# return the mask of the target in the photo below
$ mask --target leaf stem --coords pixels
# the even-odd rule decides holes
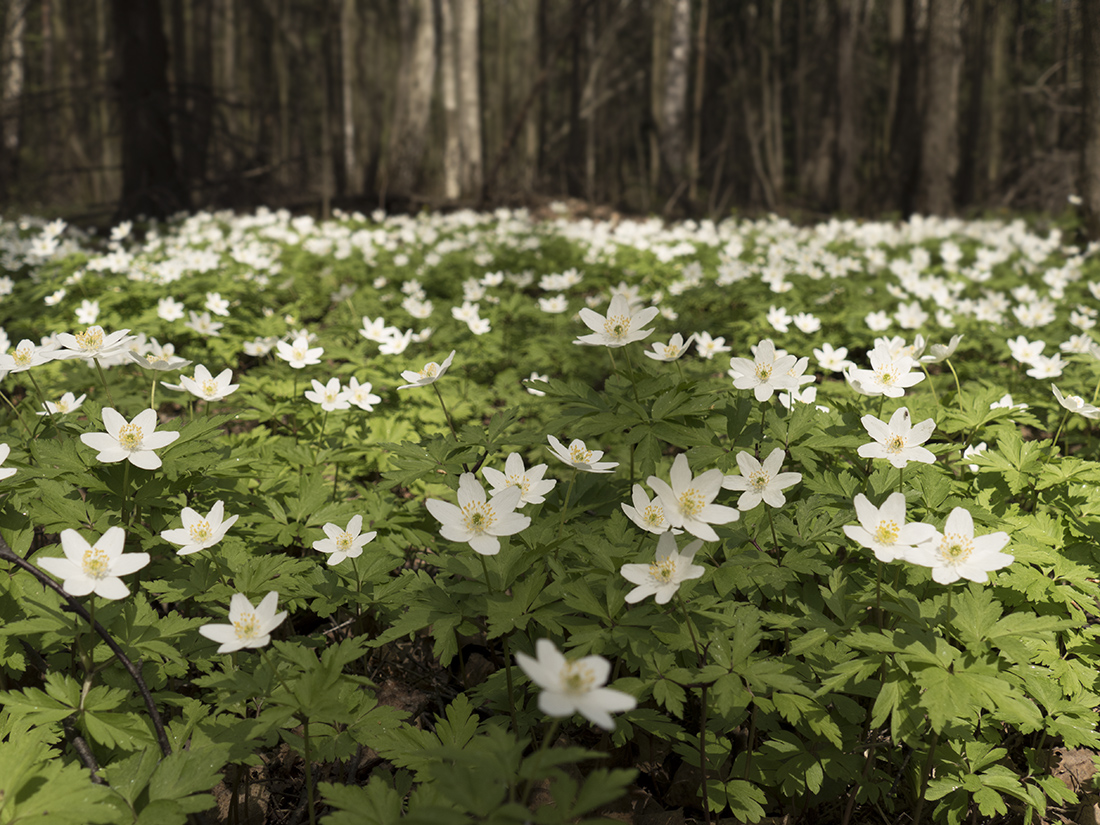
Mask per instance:
[[[111,393],[102,367],[98,359],[92,358],[93,362],[104,388],[111,407],[117,409]]]

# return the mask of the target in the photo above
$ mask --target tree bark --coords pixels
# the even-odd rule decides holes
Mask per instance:
[[[448,0],[442,0],[440,7],[440,70],[441,92],[445,126],[445,136],[443,160],[444,194],[447,199],[453,201],[458,199],[462,194],[461,181],[462,149],[460,129],[456,73],[457,37],[453,3]]]
[[[436,33],[432,0],[411,0],[399,6],[402,53],[397,78],[394,117],[389,140],[385,191],[405,196],[411,193],[419,181],[428,125],[430,119],[432,91],[436,69]],[[453,5],[458,0],[442,0]]]
[[[691,0],[673,0],[668,39],[668,57],[666,65],[660,124],[660,138],[663,158],[675,185],[681,184],[687,176],[687,108],[691,30]]]
[[[838,0],[836,8],[837,24],[836,82],[837,88],[837,161],[836,202],[841,211],[852,214],[858,206],[859,188],[857,177],[857,163],[860,153],[857,137],[856,119],[859,105],[857,83],[855,75],[855,53],[858,24],[858,9],[856,0]]]
[[[959,184],[959,202],[966,206],[974,201],[982,178],[977,157],[984,121],[984,111],[986,59],[986,0],[971,0],[970,11],[970,48],[968,56],[969,89],[961,156],[962,175]]]
[[[455,0],[457,13],[456,41],[457,49],[457,68],[456,73],[459,107],[459,121],[461,140],[460,186],[463,196],[480,198],[484,180],[481,98],[481,88],[479,68],[480,58],[480,0]]]
[[[707,50],[707,28],[709,12],[709,0],[701,0],[696,38],[696,60],[695,83],[692,110],[692,124],[691,145],[689,159],[689,169],[690,181],[688,197],[690,203],[694,205],[698,199],[702,138],[702,120],[706,83],[705,85]]]
[[[0,74],[2,81],[0,88],[0,157],[0,187],[5,187],[8,181],[12,180],[18,164],[20,147],[22,98],[24,85],[26,12],[30,0],[9,0],[4,22],[3,39],[0,50]]]
[[[1085,1],[1081,6],[1083,29],[1083,56],[1082,77],[1084,93],[1083,117],[1082,182],[1081,196],[1086,230],[1092,240],[1100,240],[1100,4]]]
[[[354,56],[354,43],[358,17],[355,0],[342,0],[340,24],[341,84],[341,99],[342,131],[345,190],[346,195],[358,194],[359,188],[359,178],[357,166],[354,108],[354,90],[356,86],[356,66]]]
[[[988,133],[988,149],[986,153],[985,176],[987,191],[991,193],[997,191],[1003,169],[1003,145],[1004,111],[1008,81],[1008,50],[1009,18],[1008,11],[1000,4],[996,4],[989,9],[993,19],[991,30],[990,91]]]
[[[118,81],[122,119],[122,154],[123,174],[122,191],[118,208],[119,218],[140,214],[162,217],[188,206],[187,192],[179,177],[173,149],[173,132],[170,114],[171,97],[168,85],[167,64],[168,49],[162,23],[159,3],[150,3],[145,0],[112,0],[115,37],[122,57]]]
[[[955,203],[953,184],[958,165],[958,101],[961,43],[960,21],[961,0],[929,0],[929,26],[925,65],[925,95],[921,136],[921,166],[918,207],[922,213],[945,215],[953,213]]]

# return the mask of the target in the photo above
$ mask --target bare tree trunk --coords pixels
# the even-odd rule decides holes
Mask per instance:
[[[119,160],[119,150],[118,141],[113,133],[111,119],[110,89],[111,59],[114,46],[111,42],[107,6],[108,0],[96,0],[97,49],[99,57],[97,64],[98,105],[97,110],[97,130],[100,137],[100,157],[101,171],[98,177],[97,189],[99,202],[104,203],[118,199],[121,186],[120,176],[117,167]]]
[[[449,0],[442,0],[440,7],[440,35],[441,39],[440,54],[440,77],[445,126],[445,137],[443,163],[444,187],[445,197],[449,200],[457,200],[461,195],[461,160],[462,156],[456,73],[457,37],[453,3]]]
[[[26,13],[30,0],[9,0],[3,30],[4,37],[0,50],[0,74],[2,81],[0,104],[0,136],[2,140],[0,175],[0,186],[11,180],[18,164],[20,147],[22,98],[24,85]]]
[[[343,0],[341,9],[340,30],[341,70],[341,102],[345,189],[345,195],[356,195],[359,190],[359,178],[356,159],[356,145],[353,90],[356,85],[356,69],[354,50],[354,36],[357,26],[356,0]]]
[[[668,64],[671,17],[673,0],[656,0],[654,10],[650,96],[650,113],[653,120],[653,128],[648,132],[650,161],[649,172],[649,189],[654,197],[658,190],[663,166],[661,154],[661,137],[663,133],[663,103],[666,90],[666,73]]]
[[[321,217],[327,220],[331,213],[331,199],[333,195],[335,180],[332,122],[332,74],[329,56],[331,43],[331,11],[328,0],[323,0],[324,19],[322,43],[322,48],[318,57],[319,61],[321,109],[320,115],[321,155]]]
[[[528,193],[534,189],[539,175],[540,141],[540,100],[535,100],[532,105],[533,109],[525,121],[524,130],[524,159],[522,165],[523,187]],[[526,6],[523,12],[523,19],[525,23],[523,34],[523,62],[526,77],[535,79],[541,68],[541,38],[539,26],[539,0],[525,0]]]
[[[669,30],[668,59],[666,65],[660,127],[662,154],[675,186],[683,183],[686,177],[687,105],[691,31],[691,0],[673,0]]]
[[[990,9],[990,13],[993,17],[990,68],[990,97],[988,130],[989,142],[985,167],[987,192],[992,193],[997,190],[1003,169],[1003,145],[1004,109],[1008,79],[1008,50],[1009,18],[1008,11],[1000,4],[995,4]]]
[[[693,206],[698,199],[698,187],[700,172],[700,160],[702,140],[702,116],[704,99],[707,50],[707,29],[709,10],[708,0],[701,0],[696,40],[696,74],[693,100],[692,123],[692,139],[689,158],[689,175],[690,179],[688,199]]]
[[[970,46],[968,58],[969,90],[968,107],[965,116],[965,132],[963,138],[961,157],[962,174],[959,183],[959,199],[961,204],[966,205],[974,201],[981,179],[978,161],[978,149],[981,139],[984,120],[984,82],[986,67],[986,0],[970,0]]]
[[[481,88],[479,72],[480,50],[480,0],[456,0],[457,18],[457,67],[456,76],[458,89],[459,119],[461,142],[460,186],[463,196],[480,198],[484,182],[481,110]]]
[[[763,96],[762,108],[765,156],[774,194],[777,199],[781,197],[785,187],[785,162],[783,137],[781,64],[782,44],[781,30],[782,0],[772,0],[772,41],[770,50],[766,47],[761,47],[761,79]]]
[[[924,213],[946,215],[954,211],[953,181],[958,167],[958,101],[961,45],[960,26],[961,0],[929,0],[929,27],[925,66],[925,96],[921,134],[921,166],[918,207]]]
[[[1100,239],[1100,4],[1093,2],[1085,2],[1080,5],[1083,24],[1083,85],[1084,91],[1083,124],[1084,137],[1082,155],[1082,188],[1081,192],[1086,229],[1091,239]]]
[[[902,53],[905,29],[905,11],[904,0],[889,0],[888,15],[888,33],[889,63],[888,88],[886,112],[883,121],[883,136],[881,154],[883,161],[889,155],[892,144],[892,131],[897,111],[900,89],[902,62]]]
[[[436,67],[436,36],[432,0],[417,0],[399,5],[402,53],[397,79],[394,117],[389,140],[385,190],[403,195],[411,193],[418,183],[431,109],[431,99]],[[453,5],[457,0],[442,0]]]
[[[837,25],[836,83],[837,87],[837,165],[836,176],[837,205],[843,212],[852,213],[857,209],[859,196],[859,187],[857,179],[857,163],[860,153],[857,137],[856,119],[859,105],[854,61],[858,23],[858,8],[856,0],[838,0],[836,7]]]

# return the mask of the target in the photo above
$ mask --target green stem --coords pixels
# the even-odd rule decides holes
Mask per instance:
[[[950,359],[946,359],[944,363],[948,366],[954,378],[958,395],[959,405],[961,409],[963,396],[961,390],[961,385],[956,371]]]
[[[120,515],[130,528],[133,514],[133,510],[129,505],[130,476],[131,462],[127,459],[124,463],[124,475],[121,493],[122,499],[120,509]]]
[[[701,691],[699,754],[701,777],[701,793],[706,825],[711,825],[711,813],[709,807],[709,797],[707,777],[707,768],[708,762],[706,753],[707,717],[707,702],[708,686],[703,685]]]
[[[883,564],[881,560],[877,562],[876,583],[876,611],[878,630],[883,631],[883,617],[881,605],[881,589]]]
[[[633,394],[636,404],[640,404],[640,402],[637,390],[635,372],[630,354],[628,349],[624,347],[624,353],[627,361],[627,365],[630,371],[630,376]]]
[[[938,406],[939,403],[938,394],[936,390],[930,374],[927,368],[924,364],[920,364],[921,368],[925,375],[927,382],[929,388]]]
[[[117,410],[116,406],[111,393],[103,370],[98,359],[92,358],[93,362],[104,388],[111,407]]]
[[[704,657],[700,649],[689,613],[678,590],[676,594],[677,601],[681,608],[697,658],[699,667],[702,668],[705,663]]]
[[[559,523],[559,528],[556,539],[560,541],[563,531],[565,518],[572,491],[574,485],[579,471],[574,468],[574,472],[567,489],[565,497],[563,501]]]
[[[457,433],[450,414],[446,407],[445,403],[436,383],[433,381],[432,386],[438,398],[453,436],[457,439]]]
[[[552,744],[556,739],[560,724],[559,719],[553,719],[548,730],[541,741],[539,749],[534,756],[531,773],[530,777],[525,785],[521,799],[521,802],[526,806],[528,795],[538,779],[538,773],[544,753],[547,749],[549,744]]]
[[[150,396],[150,408],[156,410],[155,399],[155,395],[157,383],[156,377],[154,377],[152,382]]]
[[[31,370],[27,370],[27,374],[35,388],[38,394],[40,402],[42,403],[43,409],[48,409],[45,404],[46,398],[39,384],[35,378]]]
[[[913,825],[920,825],[921,821],[927,788],[929,781],[936,748],[938,743],[939,733],[934,731],[932,739],[929,746],[928,756],[922,769],[920,790],[914,814],[913,821]]]
[[[771,510],[773,509],[768,505],[764,503],[765,508],[772,534],[774,547],[777,557],[778,557],[780,550]]]

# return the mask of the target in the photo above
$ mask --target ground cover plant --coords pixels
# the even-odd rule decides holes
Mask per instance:
[[[654,221],[602,223],[503,210],[493,214],[341,215],[328,223],[278,212],[199,214],[99,237],[35,218],[0,224],[3,399],[0,452],[0,822],[506,822],[649,821],[676,808],[696,822],[1053,822],[1074,812],[1092,784],[1063,781],[1065,758],[1097,752],[1098,465],[1096,461],[1100,348],[1094,335],[1100,282],[1096,253],[1016,222],[829,223],[800,228],[779,219],[669,225]]]

